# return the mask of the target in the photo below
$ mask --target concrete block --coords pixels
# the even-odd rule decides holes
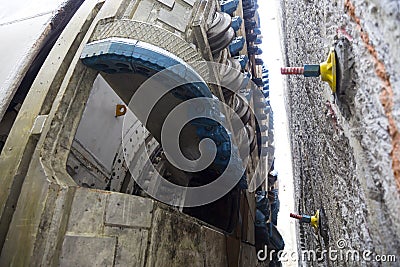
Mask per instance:
[[[153,205],[153,200],[141,197],[135,196],[116,193],[110,194],[107,206],[105,220],[105,225],[110,226],[129,227],[146,228],[150,228],[151,224]]]
[[[40,115],[36,117],[34,124],[31,130],[31,132],[33,135],[37,134],[41,134],[45,123],[47,119],[48,115]]]
[[[75,266],[113,266],[116,241],[116,237],[102,237],[80,236],[67,235],[64,240],[61,253],[60,260],[60,266],[70,267]]]
[[[116,250],[115,259],[115,266],[119,266],[123,267],[128,266],[136,266],[134,267],[144,266],[148,239],[148,231],[143,229],[130,229],[128,228],[122,229],[118,227],[105,227],[105,234],[109,236],[116,236],[118,241]]]
[[[242,245],[240,257],[240,262],[239,266],[256,266],[257,262],[256,248],[253,246],[249,245],[245,243],[242,243]]]
[[[191,14],[190,10],[186,9],[183,5],[177,4],[175,4],[172,10],[173,11],[170,11],[166,9],[161,9],[159,15],[158,19],[181,32],[185,32],[188,23],[190,18]]]
[[[69,232],[78,233],[87,233],[98,234],[102,233],[105,207],[106,203],[106,199],[109,193],[100,191],[92,190],[85,188],[78,188],[75,194],[72,206],[71,214],[69,219],[68,230]]]
[[[147,267],[162,266],[177,266],[204,266],[205,262],[203,241],[202,236],[201,226],[194,221],[189,219],[178,212],[175,213],[160,209],[157,209],[154,214],[153,228],[150,243],[148,262]]]
[[[202,232],[205,251],[205,266],[228,266],[228,262],[226,250],[226,240],[225,235],[221,233],[207,227],[202,227]]]
[[[172,8],[174,6],[175,2],[175,0],[159,0],[157,1],[165,5],[170,8]]]
[[[196,1],[197,0],[183,0],[183,1],[193,7]]]
[[[149,16],[150,15],[153,8],[154,2],[152,1],[140,1],[135,13],[132,19],[139,21],[143,21],[145,22],[148,20]]]

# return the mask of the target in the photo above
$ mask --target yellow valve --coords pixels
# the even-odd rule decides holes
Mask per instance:
[[[337,79],[336,70],[337,72],[336,55],[334,48],[332,47],[330,50],[328,57],[326,61],[320,64],[307,64],[302,67],[285,67],[281,68],[281,75],[304,75],[304,77],[317,77],[321,76],[321,80],[328,83],[333,93],[336,93]]]
[[[331,48],[330,52],[326,61],[320,64],[320,70],[321,80],[327,82],[331,88],[332,92],[336,94],[336,58],[334,48]]]
[[[317,230],[319,226],[319,210],[317,210],[314,216],[311,216],[311,226]]]
[[[323,227],[319,227],[321,226],[320,210],[316,210],[315,215],[312,216],[308,215],[299,215],[291,213],[290,212],[290,217],[293,218],[297,219],[303,224],[307,224],[311,225],[314,229],[316,233],[320,232]],[[322,215],[324,215],[323,209],[322,211]]]

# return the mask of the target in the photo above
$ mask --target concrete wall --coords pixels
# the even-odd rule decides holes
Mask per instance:
[[[399,197],[400,183],[399,163],[400,159],[399,125],[400,121],[400,78],[398,74],[400,67],[400,1],[357,0],[309,1],[297,1],[287,0],[281,2],[281,10],[286,62],[287,66],[301,66],[307,63],[320,63],[326,60],[329,49],[338,37],[345,36],[352,41],[350,48],[352,55],[348,62],[355,62],[348,65],[354,70],[353,81],[349,82],[345,97],[335,102],[328,85],[317,78],[291,77],[287,78],[288,88],[287,97],[294,163],[294,175],[296,182],[296,195],[299,212],[313,214],[317,208],[325,208],[327,229],[319,243],[314,236],[311,227],[305,226],[300,228],[303,249],[336,247],[336,242],[342,238],[346,240],[348,248],[362,251],[368,249],[377,254],[394,254],[400,257],[400,201]]]
[[[226,238],[223,234],[197,222],[192,218],[166,206],[145,198],[115,193],[111,193],[81,188],[77,190],[73,202],[66,234],[62,246],[59,262],[60,266],[227,266],[228,262],[227,254],[221,252],[226,250]],[[241,255],[242,264],[249,264],[254,266],[256,257],[254,248],[250,249],[251,253],[246,252],[247,245],[243,244],[244,248]],[[253,262],[247,261],[246,256],[251,258]]]

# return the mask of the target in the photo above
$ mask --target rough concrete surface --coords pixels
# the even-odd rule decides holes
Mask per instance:
[[[111,248],[115,247],[116,243],[116,238],[110,237],[76,236],[69,236],[67,235],[64,240],[63,248],[60,260],[60,266],[105,266],[113,266],[114,252]],[[88,255],[96,255],[95,257]]]
[[[289,112],[297,204],[299,213],[313,214],[315,210],[323,208],[325,212],[326,234],[320,235],[320,242],[309,225],[300,226],[300,240],[302,249],[337,249],[337,240],[346,239],[346,248],[359,251],[361,256],[364,250],[369,250],[378,255],[396,255],[397,263],[385,263],[384,266],[397,266],[400,259],[400,218],[399,153],[400,145],[398,132],[400,120],[400,78],[397,73],[400,68],[400,1],[359,0],[303,1],[286,0],[281,2],[281,12],[284,37],[286,62],[287,66],[299,66],[320,63],[326,60],[329,49],[339,37],[347,37],[351,42],[352,56],[348,60],[354,60],[353,84],[348,84],[349,96],[346,100],[350,105],[350,114],[346,115],[342,109],[340,99],[335,100],[327,83],[322,82],[317,78],[305,78],[301,76],[292,76],[287,79],[288,84],[287,101]],[[308,262],[314,266],[382,266],[381,262],[330,260],[326,257],[321,262]]]

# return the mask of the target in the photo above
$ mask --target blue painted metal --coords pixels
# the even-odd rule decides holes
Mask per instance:
[[[87,66],[94,69],[111,74],[118,73],[139,73],[145,76],[150,76],[154,73],[179,64],[186,65],[183,60],[155,46],[142,42],[133,40],[116,38],[107,39],[87,44],[84,49],[81,55],[82,62]],[[211,97],[212,95],[208,87],[205,83],[195,83],[190,85],[190,91],[193,91],[193,96],[204,96]],[[202,80],[194,70],[188,72],[186,68],[174,68],[173,72],[182,79],[189,79]]]
[[[267,137],[269,136],[261,136],[261,144],[263,144],[263,145],[268,143],[269,138]],[[265,113],[266,117],[267,119],[267,116]]]
[[[239,3],[239,0],[222,0],[221,2],[220,0],[221,11],[226,13],[230,15],[232,15],[234,11],[236,11],[237,8]]]
[[[267,192],[263,191],[258,191],[256,194],[256,208],[259,212],[258,217],[257,215],[255,216],[259,218],[257,220],[256,218],[256,223],[258,223],[258,225],[266,225],[266,222],[269,218],[270,213],[269,210],[269,203],[267,195]]]
[[[312,65],[306,64],[308,65],[304,65],[304,77],[319,77],[320,75],[320,65]]]
[[[246,19],[250,19],[254,17],[255,15],[256,9],[252,8],[253,9],[247,9],[243,10],[243,17],[246,21]]]
[[[273,184],[277,181],[278,175],[278,173],[275,169],[274,171],[274,166],[271,166],[271,170],[272,169],[268,174],[268,182],[269,184]]]
[[[263,82],[262,78],[261,78],[255,77],[257,78],[253,78],[252,80],[257,86],[262,87],[264,86],[264,82]]]
[[[260,132],[264,132],[268,131],[268,126],[266,125],[261,125],[260,128]]]
[[[238,186],[240,189],[244,190],[248,189],[247,176],[244,174],[239,181]]]
[[[261,97],[256,97],[254,100],[254,104],[256,105],[261,103],[265,103],[265,98]],[[261,114],[262,111],[259,111],[258,114]]]
[[[232,41],[229,46],[229,50],[232,56],[238,53],[243,49],[245,42],[245,38],[242,36],[238,36],[240,37],[235,37]]]
[[[248,33],[246,36],[247,43],[248,42],[254,42],[257,38],[257,34],[253,33]]]
[[[241,85],[241,89],[242,89],[246,88],[249,82],[251,77],[251,73],[245,71],[242,76],[243,78],[242,84]]]
[[[254,104],[255,108],[265,109],[267,106],[266,102],[255,102]]]
[[[243,2],[243,10],[250,9],[254,8],[256,6],[253,4],[244,4]]]
[[[246,66],[249,60],[247,56],[248,55],[239,55],[241,56],[233,57],[238,60],[241,66],[242,71],[244,69],[245,69]]]
[[[267,147],[261,147],[260,155],[261,157],[265,157],[269,156],[270,149]]]
[[[262,54],[262,50],[259,47],[255,46],[250,46],[249,45],[248,50],[249,55],[260,55]]]
[[[231,137],[224,127],[220,125],[216,122],[212,120],[207,118],[197,119],[193,120],[190,124],[198,126],[196,131],[197,135],[200,139],[207,138],[211,139],[217,146],[217,154],[212,164],[212,168],[219,173],[223,172],[228,164],[235,164],[231,166],[237,166],[238,172],[242,172],[241,165],[236,164],[241,164],[241,160],[238,155],[240,155],[236,147],[231,144]],[[244,186],[243,181],[239,181],[238,183],[240,187]],[[231,157],[232,152],[232,159]]]
[[[254,28],[253,30],[253,34],[254,33],[257,35],[261,35],[261,30],[258,28]]]
[[[268,219],[270,213],[269,210],[269,203],[266,191],[260,191],[256,192],[256,208],[266,216],[266,219]]]
[[[284,250],[285,246],[284,240],[276,227],[273,223],[267,223],[267,227],[269,235],[268,240],[268,248],[277,252]],[[270,266],[277,266],[281,265],[280,260],[277,255],[278,254],[272,254],[272,259],[270,263]]]
[[[263,65],[262,69],[262,80],[264,84],[262,92],[265,98],[269,99],[270,94],[269,85],[269,71],[265,65]],[[265,111],[267,115],[270,111],[270,109],[268,106],[268,111]]]
[[[278,189],[274,189],[269,192],[270,195],[271,193],[273,200],[271,204],[271,221],[274,225],[278,225],[277,224],[278,213],[280,208],[280,203],[278,195]]]
[[[257,209],[256,210],[256,217],[255,226],[258,227],[262,228],[266,228],[266,223],[268,219],[267,218],[263,213],[261,210]]]
[[[260,58],[255,58],[255,64],[258,65],[263,65],[264,63],[262,59]]]
[[[271,111],[271,107],[270,106],[266,106],[268,107],[264,108],[264,112],[267,114],[271,114],[270,115],[271,118],[273,114]]]
[[[251,92],[247,92],[245,93],[244,93],[239,94],[244,97],[247,101],[247,103],[250,103],[250,101],[252,97],[252,93]]]
[[[236,16],[232,18],[231,27],[236,31],[238,31],[239,30],[241,26],[243,21],[241,17],[240,16]]]
[[[255,236],[256,246],[259,248],[264,248],[264,246],[268,244],[269,236],[269,232],[267,226],[267,222],[269,219],[270,212],[269,209],[269,202],[266,191],[259,191],[257,192],[256,193],[256,204],[255,227]]]
[[[242,1],[242,5],[243,9],[249,9],[254,7],[256,3],[255,2],[254,0],[250,0],[248,1]]]
[[[265,65],[263,65],[262,70],[263,73],[269,73],[269,71]]]
[[[252,76],[250,72],[245,72],[245,73],[250,80],[251,77]]]
[[[261,38],[257,38],[254,42],[254,44],[258,45],[262,44],[262,39]]]
[[[258,114],[257,117],[258,119],[262,120],[266,120],[268,118],[266,114],[264,113],[260,113],[262,114]]]
[[[256,26],[256,22],[253,20],[245,20],[245,26],[246,30],[251,30],[255,28]]]

